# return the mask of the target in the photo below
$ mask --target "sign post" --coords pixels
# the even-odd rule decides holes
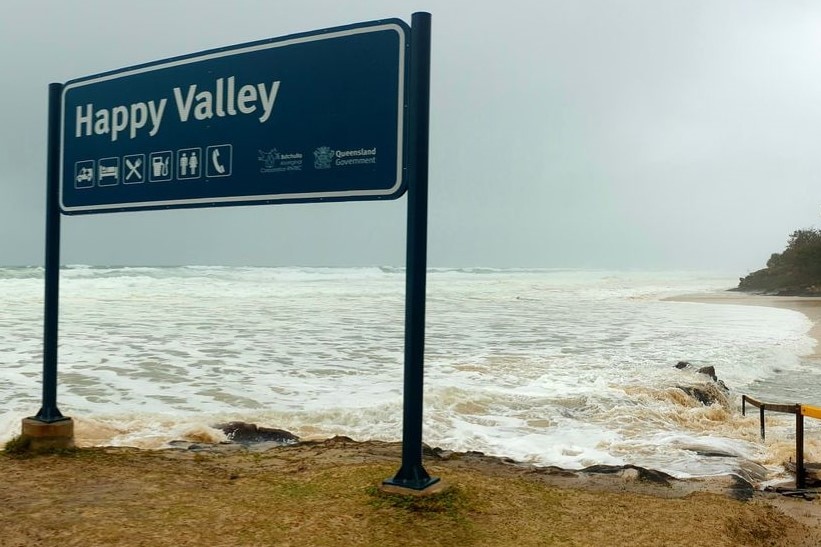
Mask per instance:
[[[412,17],[410,75],[409,153],[410,157],[409,168],[407,230],[404,378],[403,437],[401,468],[393,478],[384,481],[385,486],[423,490],[437,483],[440,479],[430,477],[422,463],[423,389],[426,294],[429,135],[430,46],[431,30],[431,16],[427,13],[414,13]]]
[[[59,205],[57,200],[59,177],[59,134],[61,111],[60,96],[63,88],[62,84],[52,83],[49,87],[49,125],[48,136],[49,146],[47,170],[46,221],[44,320],[43,383],[43,404],[36,417],[40,421],[51,423],[65,419],[57,408],[56,398],[57,378],[58,344],[59,286],[61,222]]]
[[[49,96],[46,206],[44,282],[45,286],[44,301],[44,326],[42,403],[37,415],[22,420],[22,435],[28,438],[33,449],[73,447],[73,420],[62,415],[57,406],[57,383],[60,255],[61,221],[58,199],[59,191],[60,165],[59,156],[62,84],[53,83],[49,85]]]
[[[73,422],[61,414],[56,405],[60,240],[60,213],[70,215],[141,210],[283,203],[395,199],[408,192],[403,431],[402,465],[396,476],[383,482],[386,487],[423,491],[440,480],[429,476],[422,464],[422,432],[427,228],[431,14],[414,12],[411,27],[399,19],[374,21],[233,46],[131,67],[50,86],[46,234],[43,406],[35,417],[23,420],[23,435],[73,442]]]

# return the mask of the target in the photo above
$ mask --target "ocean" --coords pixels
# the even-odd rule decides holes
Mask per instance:
[[[724,291],[737,283],[736,278],[708,273],[498,269],[431,269],[428,275],[424,430],[426,444],[456,451],[473,450],[531,463],[576,469],[595,464],[632,464],[662,470],[681,478],[734,472],[752,462],[766,467],[773,478],[783,474],[780,464],[794,452],[794,416],[769,414],[767,442],[758,439],[758,412],[740,416],[742,393],[768,402],[821,404],[821,361],[810,359],[815,343],[808,334],[812,322],[799,312],[779,308],[669,301],[675,295]],[[225,438],[213,425],[235,419],[286,430],[307,439],[344,435],[357,439],[401,440],[405,270],[398,268],[128,267],[73,266],[62,269],[58,407],[75,421],[77,444],[160,448],[174,440],[219,441]],[[41,394],[43,289],[42,268],[0,268],[0,443],[19,433],[21,418],[37,413]],[[678,388],[706,381],[695,369],[710,364],[729,389],[726,405],[703,406]],[[821,458],[821,425],[807,419],[805,455],[810,462]],[[694,365],[682,371],[673,367],[681,359]]]

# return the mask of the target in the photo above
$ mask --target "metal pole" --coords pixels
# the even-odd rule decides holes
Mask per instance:
[[[801,405],[797,403],[796,408],[796,488],[801,489],[805,488],[805,482],[804,455],[803,451],[804,445],[804,417],[801,409]]]
[[[49,423],[68,419],[60,413],[57,407],[58,318],[60,261],[60,216],[59,203],[60,153],[60,129],[62,84],[52,83],[49,87],[47,174],[45,262],[44,340],[43,349],[43,380],[42,407],[34,418],[39,421]]]
[[[437,482],[438,478],[430,477],[422,465],[423,385],[424,361],[428,187],[430,61],[431,14],[419,12],[412,15],[410,49],[409,144],[409,161],[406,280],[404,397],[402,463],[401,468],[393,478],[383,482],[388,485],[421,490]]]

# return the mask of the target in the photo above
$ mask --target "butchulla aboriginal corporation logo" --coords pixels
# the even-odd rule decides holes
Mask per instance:
[[[275,149],[271,149],[270,151],[259,150],[258,160],[264,163],[263,169],[272,169],[276,168],[276,164],[280,156],[279,152]]]
[[[275,147],[268,151],[262,150],[258,150],[259,154],[257,160],[263,163],[263,167],[260,169],[260,173],[276,173],[294,171],[301,171],[303,163],[303,156],[301,152],[287,153],[281,153]]]

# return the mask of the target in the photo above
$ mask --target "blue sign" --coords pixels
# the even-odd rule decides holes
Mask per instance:
[[[71,81],[64,86],[62,98],[60,206],[63,213],[72,214],[147,209],[333,200],[394,199],[404,194],[406,96],[409,29],[402,20],[390,19],[256,42],[165,60]]]

